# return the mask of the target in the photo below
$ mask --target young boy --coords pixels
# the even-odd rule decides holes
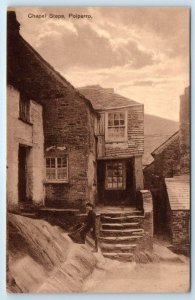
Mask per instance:
[[[86,205],[86,210],[88,214],[87,215],[86,219],[84,223],[84,226],[81,232],[81,233],[83,240],[84,241],[85,241],[87,233],[91,231],[91,234],[95,242],[95,252],[99,251],[98,250],[98,241],[96,233],[96,215],[94,210],[93,209],[93,203],[92,205],[89,201]]]

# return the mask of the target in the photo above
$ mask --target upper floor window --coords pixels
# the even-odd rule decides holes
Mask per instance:
[[[127,117],[126,112],[108,112],[106,116],[106,140],[109,141],[122,141],[126,140],[127,136]]]
[[[20,119],[24,121],[25,122],[30,122],[30,101],[28,97],[27,97],[22,93],[20,93],[19,106],[19,115]]]
[[[49,181],[68,181],[68,157],[66,156],[62,156],[64,157],[47,157],[46,160],[46,179]]]

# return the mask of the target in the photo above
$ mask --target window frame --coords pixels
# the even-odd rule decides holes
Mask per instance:
[[[112,191],[121,190],[125,190],[126,188],[126,165],[125,161],[115,160],[109,160],[111,161],[107,161],[105,167],[106,171],[105,169],[105,190]],[[122,165],[122,176],[114,176],[113,175],[112,173],[112,177],[110,176],[108,176],[108,164],[116,164],[121,163]],[[113,178],[114,177],[117,177],[117,179],[120,177],[122,177],[122,186],[120,187],[117,186],[116,188],[113,187],[113,182],[112,180],[112,187],[108,187],[108,177],[110,177],[112,178],[113,181]],[[118,185],[118,180],[117,181],[117,185]]]
[[[19,119],[26,123],[31,124],[30,115],[30,100],[27,96],[22,93],[20,93],[19,96]]]
[[[58,156],[54,156],[50,155],[50,156],[45,157],[45,174],[46,182],[49,183],[68,183],[69,181],[69,164],[68,155]],[[63,159],[61,158],[66,158],[66,165],[67,163],[66,170],[67,168],[66,174],[66,178],[61,178],[63,179],[58,178],[58,168],[59,170],[58,163],[58,159]],[[51,167],[49,168],[47,168],[47,159],[55,159],[55,167],[53,168],[55,171],[55,178],[47,178],[47,169],[51,169]]]
[[[105,114],[105,141],[108,142],[123,142],[127,141],[127,111],[121,110],[113,110],[111,111],[107,111]],[[124,137],[110,137],[109,134],[109,128],[112,128],[110,127],[109,126],[109,114],[124,114]],[[111,127],[116,128],[121,128],[120,123],[118,127],[114,125]]]

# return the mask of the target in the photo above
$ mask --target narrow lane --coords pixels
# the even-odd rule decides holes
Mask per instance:
[[[124,263],[111,260],[107,259],[100,263],[96,269],[90,277],[86,283],[84,287],[84,291],[89,292],[158,292],[185,292],[189,291],[189,264],[188,260],[182,263],[178,263],[172,262],[140,264],[130,263]]]

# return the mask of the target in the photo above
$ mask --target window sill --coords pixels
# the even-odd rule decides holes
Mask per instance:
[[[125,140],[105,140],[105,143],[127,143],[128,141],[128,139],[123,139]]]
[[[29,122],[31,121],[26,121],[19,117],[18,120],[22,121],[22,122],[31,126],[33,126],[33,123]]]
[[[105,188],[106,191],[123,191],[127,189],[125,188],[119,188],[113,189]]]
[[[67,181],[63,181],[51,180],[48,180],[44,181],[44,183],[45,185],[50,184],[64,184],[68,186],[70,186],[70,183]]]

